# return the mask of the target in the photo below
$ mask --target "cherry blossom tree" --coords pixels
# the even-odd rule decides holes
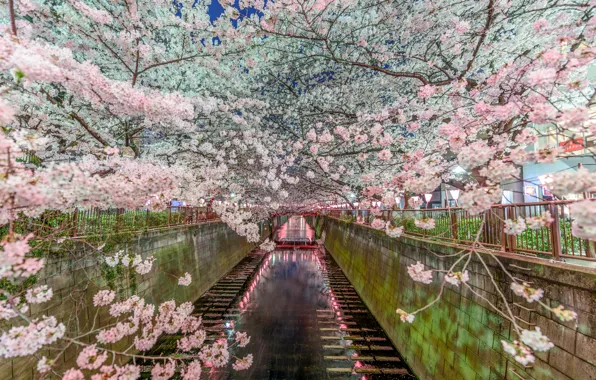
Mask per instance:
[[[326,200],[360,201],[362,208],[376,200],[391,207],[397,195],[414,204],[412,196],[428,193],[445,183],[462,189],[461,206],[470,213],[485,218],[492,204],[500,201],[504,185],[520,180],[520,164],[554,162],[562,154],[557,146],[531,152],[528,148],[540,137],[540,126],[550,125],[569,135],[596,132],[590,113],[595,101],[594,77],[588,72],[595,55],[596,17],[594,0],[371,1],[339,0],[220,1],[226,11],[212,23],[207,11],[211,1],[10,0],[2,5],[0,47],[0,161],[2,165],[0,223],[9,226],[3,245],[3,278],[18,281],[39,271],[44,261],[30,256],[29,236],[16,236],[11,226],[17,218],[38,216],[45,210],[69,211],[75,208],[142,207],[149,198],[153,207],[163,207],[174,197],[196,204],[202,199],[215,199],[214,208],[224,222],[251,241],[259,241],[257,222],[276,212],[304,211]],[[153,308],[136,298],[114,302],[109,293],[101,293],[97,301],[128,321],[101,331],[98,345],[83,344],[68,333],[51,317],[26,323],[1,337],[12,348],[3,357],[34,354],[43,346],[58,341],[82,347],[80,363],[64,376],[71,380],[83,377],[81,370],[99,370],[102,377],[136,375],[135,366],[100,368],[108,355],[116,355],[101,344],[138,333],[139,350],[150,348],[168,328],[184,332],[180,349],[202,347],[199,323],[191,318],[188,305],[164,304]],[[533,352],[550,348],[539,329],[529,332],[518,328],[519,341],[503,343],[505,350],[527,365]],[[51,289],[33,289],[3,296],[3,316],[23,318],[27,303],[51,299]],[[596,241],[596,203],[588,200],[572,205],[574,235]],[[554,193],[582,192],[596,185],[596,176],[583,171],[556,175],[553,184]],[[220,342],[200,351],[203,356],[184,355],[183,375],[193,379],[210,355],[226,360],[227,343]],[[443,286],[466,286],[469,257],[483,258],[474,248],[463,252],[443,278]],[[503,221],[507,235],[549,224],[551,215]],[[154,376],[167,378],[181,362],[176,358],[159,358]],[[512,279],[512,291],[538,303],[540,291]],[[404,229],[375,218],[375,227],[399,238]],[[418,264],[409,273],[416,280],[426,283],[433,275]],[[19,161],[29,153],[41,161],[35,168]],[[433,219],[420,219],[415,224],[425,230],[435,228]],[[233,366],[244,370],[253,360],[249,355]],[[415,313],[398,310],[404,321],[413,322]],[[134,264],[141,273],[151,269],[150,261]],[[572,319],[573,311],[550,310],[563,318]],[[42,373],[52,369],[48,358],[39,362]],[[112,256],[106,260],[135,262],[136,258]],[[467,172],[461,176],[453,173],[458,165]],[[185,276],[179,280],[182,286],[193,279]],[[16,337],[32,336],[28,343]]]

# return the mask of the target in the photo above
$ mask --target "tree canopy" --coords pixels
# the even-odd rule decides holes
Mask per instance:
[[[534,153],[523,149],[538,137],[536,126],[548,124],[573,133],[593,132],[589,110],[594,102],[594,78],[588,72],[594,57],[594,2],[586,0],[386,1],[329,0],[220,2],[226,11],[212,23],[208,13],[209,1],[79,1],[11,0],[4,9],[0,64],[2,89],[1,120],[9,138],[25,152],[34,153],[42,162],[35,175],[54,177],[64,164],[79,168],[81,175],[103,189],[100,198],[81,188],[81,181],[60,185],[63,202],[38,207],[70,208],[82,203],[135,207],[152,197],[166,201],[174,196],[193,202],[214,197],[231,201],[219,211],[235,214],[239,203],[257,204],[262,212],[244,214],[239,220],[279,209],[309,208],[325,200],[382,200],[390,207],[395,196],[428,193],[444,182],[464,189],[463,207],[472,207],[498,198],[501,182],[519,180],[518,165],[529,162],[548,162],[558,159],[558,146]],[[467,174],[456,176],[452,170],[460,165]],[[120,178],[118,188],[110,186],[110,177]]]

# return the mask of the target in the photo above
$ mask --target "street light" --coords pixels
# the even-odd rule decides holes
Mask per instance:
[[[429,203],[432,198],[433,194],[431,193],[426,193],[424,196],[426,203],[427,208],[429,208]]]
[[[449,190],[449,192],[452,198],[455,200],[456,206],[458,205],[458,199],[460,194],[460,190],[458,189],[451,189],[453,190]]]

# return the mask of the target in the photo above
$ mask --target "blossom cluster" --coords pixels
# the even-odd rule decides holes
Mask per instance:
[[[115,292],[110,290],[100,290],[93,298],[93,302],[94,306],[98,307],[102,306],[106,306],[112,303],[115,298]]]
[[[380,229],[384,229],[386,225],[386,223],[384,220],[377,218],[376,218],[371,222],[371,226],[372,228],[380,230]]]
[[[274,250],[276,246],[275,242],[270,240],[267,238],[264,242],[260,244],[260,249],[264,250],[266,252],[270,252]]]
[[[145,259],[143,259],[141,255],[137,254],[133,256],[122,251],[118,251],[112,256],[107,257],[104,259],[106,264],[111,267],[116,267],[119,263],[125,267],[131,267],[135,269],[136,273],[143,275],[149,273],[151,270],[155,259],[151,256]]]
[[[8,332],[4,332],[0,337],[0,357],[9,358],[32,355],[41,349],[43,346],[51,344],[62,338],[65,332],[65,327],[62,323],[58,323],[54,316],[47,317],[45,315],[43,318],[34,320],[25,326],[12,327]]]
[[[504,351],[513,356],[516,361],[525,366],[526,366],[535,362],[535,358],[530,348],[523,344],[517,341],[513,341],[512,343],[502,340],[501,342],[503,346]]]
[[[512,282],[510,286],[515,295],[525,298],[530,303],[538,301],[543,297],[544,293],[543,289],[535,289],[530,287],[528,283],[524,282],[520,284],[516,282]]]
[[[53,290],[46,285],[43,285],[38,287],[28,289],[25,297],[28,303],[36,304],[46,302],[50,300],[53,295]]]
[[[453,285],[458,286],[462,283],[467,283],[469,280],[469,274],[467,270],[463,271],[465,272],[451,272],[447,273],[445,277],[445,281]]]
[[[414,281],[419,282],[426,284],[430,284],[432,282],[433,272],[432,270],[424,270],[424,264],[417,262],[418,263],[409,265],[407,270],[409,275]]]
[[[192,280],[190,273],[186,272],[184,276],[180,277],[178,280],[178,285],[184,286],[188,286],[191,284]]]
[[[245,370],[249,369],[252,365],[253,361],[253,355],[249,353],[246,357],[237,359],[233,364],[232,366],[234,370],[239,371]]]
[[[27,278],[39,272],[44,264],[44,259],[27,257],[26,255],[30,252],[31,248],[28,241],[32,238],[32,234],[27,236],[17,238],[13,241],[6,241],[0,242],[0,246],[2,249],[0,252],[0,262],[2,262],[2,266],[0,269],[0,278],[13,278],[22,277]]]
[[[412,314],[410,314],[401,309],[397,308],[399,309],[396,309],[396,313],[400,315],[400,320],[403,322],[413,323],[415,316]]]
[[[220,339],[210,345],[207,345],[202,348],[199,354],[200,359],[205,363],[210,363],[213,367],[218,368],[222,367],[228,363],[230,356],[227,340],[223,339]]]
[[[171,2],[111,2],[107,5],[85,0],[67,1],[58,5],[26,0],[11,2],[0,35],[0,167],[0,226],[39,215],[46,210],[164,207],[175,196],[192,204],[207,200],[224,223],[253,243],[261,240],[258,223],[275,212],[312,211],[332,198],[357,199],[363,204],[381,200],[392,207],[394,195],[403,194],[411,208],[419,208],[423,200],[411,196],[431,192],[443,184],[468,185],[458,201],[470,215],[481,215],[501,200],[502,190],[496,186],[520,180],[518,164],[555,162],[564,152],[565,147],[532,148],[540,134],[539,125],[555,125],[560,134],[581,136],[596,131],[590,112],[593,101],[594,81],[587,71],[596,59],[594,17],[585,16],[590,3],[562,7],[556,0],[536,2],[516,0],[466,3],[421,1],[400,3],[316,0],[303,7],[296,1],[223,1],[224,14],[213,22],[203,1],[173,12]],[[183,348],[195,347],[201,340],[200,323],[187,312],[188,306],[165,304],[156,307],[134,297],[113,304],[115,292],[102,290],[92,300],[96,307],[108,306],[119,322],[99,334],[104,342],[135,334],[135,349],[148,350],[163,333],[184,331]],[[0,244],[0,279],[19,282],[39,273],[45,261],[32,255],[28,242],[32,237],[11,235]],[[10,318],[26,312],[29,304],[50,300],[53,290],[40,286],[0,301],[0,318]],[[586,191],[596,184],[595,176],[586,170],[555,174],[549,188],[560,197]],[[586,200],[570,206],[574,236],[596,241],[596,202]],[[548,226],[553,217],[546,213],[505,221],[504,232],[514,235]],[[143,275],[151,270],[154,259],[118,253],[105,261],[106,265],[128,267]],[[137,377],[137,366],[101,366],[100,377]],[[514,282],[512,292],[536,303],[542,298],[542,291]],[[523,340],[505,347],[527,363],[534,358]],[[180,370],[184,379],[199,378],[202,362],[195,360]],[[426,283],[433,277],[419,262],[408,270],[411,277]],[[456,286],[468,280],[466,271],[446,274],[446,281]],[[173,366],[165,359],[152,375],[167,378]],[[404,231],[374,220],[373,226],[397,237]],[[434,229],[433,219],[414,221],[418,228]],[[556,308],[553,313],[563,319],[574,318],[573,312]],[[67,371],[66,379],[84,378],[81,368]],[[540,341],[535,332],[524,339],[534,345]],[[400,44],[387,43],[387,35],[398,35]],[[208,354],[228,352],[221,343]],[[253,360],[248,357],[237,362],[240,369]],[[267,240],[261,249],[272,250],[275,245]],[[190,284],[190,276],[182,277],[181,285]],[[404,59],[403,46],[408,46],[408,59]],[[242,14],[248,6],[258,11]],[[39,365],[47,371],[48,360]]]
[[[387,222],[385,227],[385,231],[388,236],[392,238],[399,238],[404,232],[404,228],[400,226],[398,227],[392,227],[390,222]]]
[[[422,219],[415,219],[414,222],[415,226],[424,230],[430,230],[435,228],[435,220],[432,218],[424,218]]]
[[[516,219],[509,219],[505,220],[504,224],[504,228],[503,230],[506,234],[513,235],[518,235],[522,233],[522,232],[526,230],[526,221],[522,218],[520,217]]]
[[[502,194],[502,189],[490,187],[488,188],[477,188],[467,191],[460,196],[459,200],[461,207],[468,211],[470,215],[477,215],[490,209],[492,205],[501,200]]]

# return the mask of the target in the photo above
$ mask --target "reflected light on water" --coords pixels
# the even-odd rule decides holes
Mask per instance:
[[[278,242],[297,242],[311,244],[314,242],[315,231],[307,223],[305,218],[301,216],[293,216],[276,231],[274,240]]]

